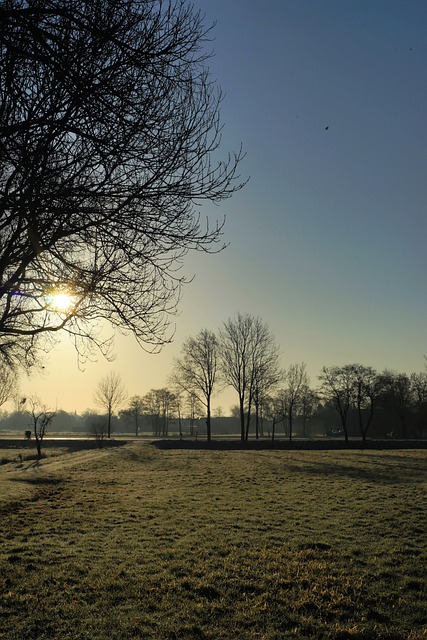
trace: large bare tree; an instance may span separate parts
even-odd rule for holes
[[[190,337],[185,340],[181,349],[181,357],[175,360],[173,378],[177,385],[190,394],[195,396],[204,406],[206,411],[207,440],[211,441],[211,402],[217,376],[219,353],[218,340],[214,332],[203,329],[194,337]]]
[[[112,417],[114,413],[126,399],[127,394],[122,382],[120,375],[114,372],[112,372],[100,380],[94,394],[94,402],[105,411],[105,414],[107,418],[107,437],[111,438],[111,425]]]
[[[220,202],[240,187],[236,174],[240,153],[220,162],[217,155],[222,125],[219,112],[221,92],[209,76],[205,41],[210,40],[210,29],[204,26],[201,14],[187,0],[109,0],[90,2],[79,0],[9,0],[0,4],[0,352],[8,363],[32,364],[37,357],[37,346],[47,349],[59,330],[67,330],[83,358],[93,346],[108,354],[110,342],[98,329],[104,319],[114,327],[130,330],[143,347],[154,351],[170,338],[168,328],[185,277],[176,270],[189,250],[220,250],[222,224],[201,223],[197,206],[204,201]]]
[[[239,410],[242,440],[248,439],[252,406],[257,395],[263,396],[278,380],[278,348],[267,324],[263,323],[261,319],[248,314],[239,314],[225,322],[220,332],[221,369],[225,382],[234,388],[238,394],[239,400]]]

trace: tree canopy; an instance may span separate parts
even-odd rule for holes
[[[108,353],[109,342],[96,331],[102,319],[117,327],[132,331],[142,346],[155,351],[169,338],[168,327],[185,278],[177,270],[188,250],[220,250],[222,224],[202,222],[197,207],[205,200],[218,203],[241,186],[236,175],[241,152],[219,161],[217,152],[221,139],[220,105],[222,92],[210,78],[206,46],[211,30],[204,26],[202,16],[186,0],[107,0],[88,2],[77,0],[8,0],[0,6],[0,349],[9,364],[19,361],[34,362],[38,346],[46,347],[60,329],[71,334],[82,357],[95,345]]]

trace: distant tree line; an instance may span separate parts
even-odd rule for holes
[[[427,372],[406,374],[387,370],[378,372],[371,367],[355,363],[323,367],[316,386],[312,386],[304,363],[294,363],[285,368],[280,367],[280,350],[268,326],[259,317],[239,313],[224,323],[217,333],[206,329],[184,340],[180,356],[175,359],[167,386],[128,398],[119,376],[113,373],[100,380],[94,394],[94,401],[101,409],[100,413],[88,411],[79,416],[56,410],[49,423],[52,430],[90,433],[101,439],[115,433],[149,434],[155,437],[178,435],[182,438],[202,436],[210,440],[214,434],[239,432],[240,440],[286,437],[291,441],[294,437],[335,436],[345,438],[360,437],[365,443],[368,437],[383,438],[426,438],[427,431]],[[16,397],[14,412],[1,416],[0,430],[28,428],[28,415]],[[230,417],[224,417],[221,410],[212,411],[212,397],[228,386],[235,390],[237,403],[232,409]],[[7,400],[16,385],[5,368],[3,391],[0,402]]]
[[[377,437],[422,438],[426,436],[427,402],[427,372],[407,374],[386,370],[379,373],[371,367],[358,364],[323,367],[317,387],[312,388],[304,363],[294,363],[285,368],[280,367],[280,350],[267,324],[258,317],[238,313],[235,317],[227,320],[217,334],[204,330],[184,342],[181,355],[174,363],[173,379],[176,387],[196,396],[206,410],[207,439],[211,439],[211,400],[214,391],[230,385],[237,393],[238,403],[235,414],[239,420],[241,440],[248,440],[252,427],[256,439],[265,436],[266,424],[270,438],[274,439],[279,427],[291,442],[294,435],[305,437],[321,432],[331,435],[342,435],[347,442],[350,436],[360,436],[364,443],[369,435]]]

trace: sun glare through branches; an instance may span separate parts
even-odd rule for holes
[[[57,292],[49,295],[48,299],[49,309],[58,312],[66,312],[70,311],[73,305],[73,299],[68,293],[64,292]]]

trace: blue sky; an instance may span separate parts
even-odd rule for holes
[[[243,145],[246,155],[240,171],[251,179],[245,188],[219,207],[204,206],[201,213],[220,218],[227,216],[224,240],[230,244],[221,255],[189,255],[183,269],[197,278],[185,288],[176,323],[175,341],[158,356],[149,356],[138,350],[132,338],[118,337],[115,363],[90,363],[83,374],[77,370],[74,353],[65,340],[49,358],[43,377],[22,381],[26,392],[35,391],[50,404],[81,411],[90,406],[97,381],[110,369],[120,373],[131,395],[164,385],[183,339],[205,327],[215,329],[238,311],[258,315],[269,324],[281,348],[283,365],[305,361],[314,386],[322,365],[358,362],[380,369],[389,368],[407,372],[423,370],[426,352],[427,192],[427,2],[412,0],[242,0],[195,0],[194,5],[206,14],[206,24],[215,23],[211,71],[226,93],[222,107],[224,154]],[[229,391],[216,400],[226,411],[236,400]]]

